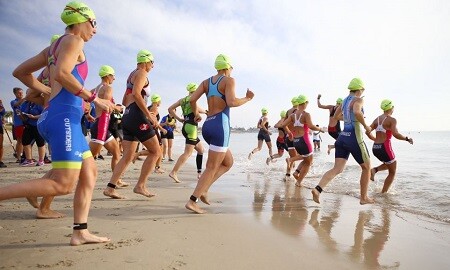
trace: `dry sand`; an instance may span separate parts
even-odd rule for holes
[[[242,179],[242,174],[232,173],[225,175],[214,187],[210,195],[212,206],[205,206],[208,214],[198,216],[183,208],[196,183],[193,156],[179,174],[184,183],[176,184],[167,176],[174,163],[164,162],[165,175],[152,174],[147,185],[158,194],[155,198],[148,199],[133,193],[131,187],[118,190],[128,198],[115,201],[102,195],[102,191],[110,177],[109,157],[105,161],[98,161],[99,175],[93,199],[89,222],[89,231],[113,239],[110,243],[69,247],[72,219],[72,195],[62,196],[55,199],[53,208],[68,216],[55,220],[35,220],[35,210],[23,198],[0,202],[0,269],[31,269],[35,268],[70,269],[312,269],[448,269],[450,265],[448,254],[450,243],[449,224],[444,224],[390,209],[388,198],[377,198],[385,202],[370,206],[360,206],[355,198],[324,193],[321,198],[323,202],[320,206],[312,202],[309,189],[295,187],[293,181],[285,183],[277,179],[265,179],[263,175],[248,175]],[[0,170],[0,186],[40,176],[51,166],[20,168],[13,160],[8,142],[4,142],[4,160],[8,167]],[[124,180],[135,184],[142,162],[138,161],[129,167]]]

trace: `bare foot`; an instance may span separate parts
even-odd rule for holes
[[[370,180],[374,181],[375,180],[374,177],[376,173],[376,171],[373,167],[370,172]]]
[[[311,192],[313,196],[313,200],[317,203],[320,204],[319,198],[320,194],[314,187]]]
[[[364,199],[360,199],[360,204],[362,205],[369,204],[373,204],[375,202],[374,199],[367,197]]]
[[[38,209],[36,214],[36,218],[41,219],[56,219],[60,218],[65,217],[65,215],[56,211],[49,209]]]
[[[142,195],[149,198],[156,196],[157,195],[148,191],[144,188],[135,187],[133,190],[134,193]]]
[[[39,203],[38,202],[37,197],[26,197],[26,198],[30,204],[31,205],[35,208],[38,208],[39,207]]]
[[[181,182],[177,177],[177,175],[172,172],[170,174],[169,172],[169,177],[173,179],[176,183],[181,183]]]
[[[197,204],[198,203],[196,203],[191,200],[189,200],[186,204],[186,206],[185,204],[186,209],[190,210],[198,214],[202,214],[206,213],[206,211],[200,208]]]
[[[296,178],[297,180],[295,184],[296,187],[302,187],[301,181],[297,181],[299,180]]]
[[[102,237],[96,236],[92,234],[86,229],[84,230],[74,230],[70,241],[70,245],[75,246],[86,244],[103,243],[110,242],[110,238],[106,237]]]
[[[209,202],[207,194],[202,195],[200,196],[200,200],[204,203],[208,205],[210,205],[210,202]]]
[[[124,182],[121,180],[119,180],[116,185],[117,187],[122,188],[127,187],[131,184],[130,183],[126,182]]]
[[[162,174],[166,172],[160,168],[155,168],[154,172],[157,173]]]
[[[115,191],[116,190],[108,187],[103,191],[103,193],[104,195],[113,199],[124,199],[127,197],[122,196]]]
[[[299,177],[299,172],[297,170],[293,173],[293,177],[297,180],[298,183]]]

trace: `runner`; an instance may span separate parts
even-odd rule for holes
[[[216,180],[230,169],[233,164],[233,157],[231,152],[228,148],[229,144],[230,128],[230,120],[229,115],[230,107],[237,107],[246,103],[252,99],[254,94],[251,90],[247,89],[246,96],[242,98],[236,98],[235,93],[235,80],[230,76],[233,69],[230,59],[226,56],[220,53],[215,60],[215,67],[217,74],[203,81],[194,93],[190,96],[190,103],[195,116],[194,120],[198,122],[201,120],[199,108],[196,103],[199,98],[205,93],[208,103],[208,116],[202,128],[202,134],[205,140],[209,145],[208,157],[205,170],[201,176],[193,193],[185,206],[187,209],[199,214],[206,212],[197,205],[199,197],[205,204],[210,204],[208,200],[207,194],[210,187]]]
[[[288,149],[285,141],[287,136],[286,127],[282,127],[282,123],[283,123],[286,117],[286,110],[285,112],[284,110],[280,112],[280,119],[274,126],[278,131],[278,135],[276,143],[277,148],[278,152],[270,157],[269,156],[266,160],[266,164],[269,165],[269,162],[273,161],[278,158],[283,156],[284,152],[284,150],[288,151]]]
[[[266,108],[262,108],[261,111],[262,115],[258,121],[257,126],[260,129],[257,136],[258,141],[257,146],[256,148],[255,148],[249,153],[248,158],[250,160],[253,154],[261,150],[263,142],[264,141],[265,141],[269,151],[269,158],[273,157],[272,156],[272,147],[271,140],[270,136],[273,134],[269,131],[269,126],[267,114],[268,114],[268,109]]]
[[[83,112],[83,99],[107,110],[113,110],[113,105],[109,101],[100,99],[82,86],[87,75],[87,61],[83,51],[84,43],[90,40],[96,33],[96,22],[94,12],[85,4],[78,2],[70,2],[65,7],[61,15],[61,19],[66,25],[66,33],[51,45],[35,56],[22,63],[14,70],[13,75],[30,88],[35,89],[43,93],[51,94],[48,108],[43,113],[38,123],[39,132],[49,143],[52,148],[52,168],[43,178],[31,180],[0,188],[0,200],[24,197],[52,196],[70,194],[75,188],[74,203],[74,225],[70,245],[80,245],[90,243],[103,243],[111,240],[106,237],[101,237],[91,234],[87,229],[87,220],[93,191],[97,175],[96,166],[83,135],[80,125]],[[34,77],[32,73],[48,65],[49,67],[51,89],[40,82]]]
[[[329,111],[329,116],[328,131],[329,135],[335,139],[335,141],[338,137],[341,131],[340,122],[338,119],[339,116],[335,115],[335,113],[338,107],[341,106],[342,102],[342,98],[338,98],[335,105],[322,105],[320,101],[321,95],[320,93],[317,98],[317,104],[319,108],[324,109],[328,109]],[[331,149],[335,148],[334,144],[330,145],[328,145],[328,148],[327,153],[330,154]]]

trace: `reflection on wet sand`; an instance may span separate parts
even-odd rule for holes
[[[308,216],[308,211],[306,207],[306,201],[302,196],[301,189],[295,186],[293,182],[289,182],[284,185],[284,191],[277,190],[274,195],[272,201],[272,211],[271,224],[278,229],[287,234],[292,235],[301,235],[305,228]]]
[[[376,224],[371,220],[374,219],[374,213],[372,210],[368,211],[360,211],[357,223],[356,224],[354,236],[354,244],[351,248],[349,254],[352,259],[363,263],[371,269],[386,268],[395,268],[400,266],[400,262],[395,262],[392,266],[381,265],[379,261],[381,253],[383,250],[389,238],[390,226],[390,211],[385,207],[381,209],[381,224]],[[364,239],[364,231],[371,233],[371,235]]]
[[[356,221],[354,233],[354,243],[351,247],[345,239],[340,241],[335,239],[341,238],[336,234],[339,230],[333,234],[333,229],[340,225],[341,223],[348,224],[348,215],[339,223],[343,209],[343,202],[342,197],[338,197],[329,205],[320,209],[309,205],[311,202],[303,197],[302,191],[307,194],[304,189],[296,187],[293,182],[280,182],[268,179],[262,179],[254,182],[254,192],[253,211],[258,220],[265,223],[267,220],[260,220],[267,216],[262,214],[271,210],[270,223],[276,229],[288,235],[296,237],[303,235],[307,229],[309,224],[317,236],[317,240],[325,247],[325,250],[332,252],[338,256],[344,256],[361,265],[363,269],[399,268],[400,262],[394,262],[388,265],[380,263],[380,256],[389,238],[390,226],[390,216],[391,212],[387,207],[375,208],[368,210],[361,210]],[[266,205],[271,202],[271,206]]]

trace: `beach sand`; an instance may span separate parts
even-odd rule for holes
[[[35,210],[23,198],[0,202],[0,269],[31,269],[35,268],[70,269],[305,269],[448,269],[450,265],[448,254],[450,243],[449,224],[441,223],[406,213],[392,211],[389,205],[391,198],[381,197],[376,199],[384,203],[361,207],[355,197],[323,193],[321,197],[322,202],[319,206],[311,200],[310,190],[306,188],[295,188],[294,181],[285,183],[279,179],[265,179],[263,175],[247,175],[246,179],[240,179],[242,174],[231,173],[223,176],[210,191],[211,206],[201,205],[209,212],[204,215],[196,215],[183,208],[196,183],[195,158],[191,157],[178,176],[184,183],[176,184],[167,175],[175,162],[163,162],[164,174],[151,174],[147,185],[158,195],[149,199],[133,193],[131,187],[118,190],[128,199],[116,200],[107,198],[101,194],[111,174],[109,170],[109,158],[103,153],[106,159],[98,162],[99,174],[94,194],[88,223],[90,231],[101,236],[108,236],[113,240],[109,243],[71,247],[69,243],[73,219],[72,204],[73,194],[55,198],[52,208],[67,215],[63,218],[54,220],[35,220]],[[51,166],[22,168],[13,162],[11,147],[5,142],[4,162],[9,166],[0,170],[0,186],[6,185],[43,175]],[[128,168],[123,180],[135,184],[143,161],[138,161]]]

